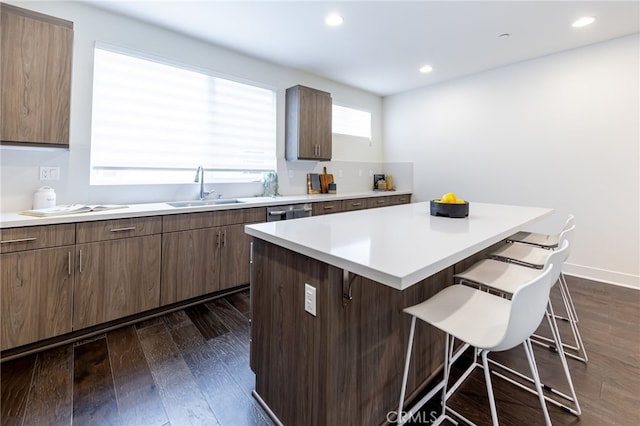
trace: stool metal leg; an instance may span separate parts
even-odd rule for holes
[[[416,322],[416,317],[412,315],[412,318],[409,337],[404,371],[400,398],[398,412],[397,414],[398,418],[397,424],[399,426],[405,423],[405,420],[402,415],[403,411],[403,407],[406,389],[411,356],[414,337]]]
[[[526,339],[523,344],[531,372],[535,382],[535,386],[538,393],[539,398],[542,408],[545,420],[546,426],[551,426],[551,422],[550,418],[545,401],[544,395],[542,389],[540,379],[538,373],[534,355],[533,350],[530,339]]]
[[[549,402],[577,416],[581,416],[581,410],[570,373],[564,352],[562,351],[556,351],[560,359],[567,382],[569,386],[571,395],[567,395],[552,387],[542,383],[544,389],[568,401],[573,403],[575,408],[571,408],[562,403],[557,400],[545,395],[545,399]],[[562,343],[551,302],[549,301],[546,316],[551,331],[553,336],[553,341],[556,347],[561,347]],[[534,383],[532,378],[500,363],[489,359],[490,363],[511,374],[529,382]],[[495,370],[492,372],[497,376],[515,385],[528,392],[535,394],[537,392],[518,381],[517,381]],[[532,343],[535,343],[532,339]]]
[[[575,322],[579,322],[579,320],[575,306],[571,297],[568,286],[565,276],[561,272],[560,277],[560,281],[564,288],[568,297],[569,305],[571,308]]]
[[[481,356],[484,373],[487,391],[489,400],[493,426],[498,426],[499,424],[497,416],[497,411],[492,387],[490,370],[489,369],[487,358],[488,352],[486,351],[482,351]]]
[[[558,285],[565,310],[567,314],[567,318],[555,314],[555,318],[566,320],[569,324],[575,344],[575,346],[565,343],[563,343],[561,347],[556,347],[558,350],[562,348],[566,356],[586,363],[588,358],[577,323],[568,291],[563,284],[563,280],[561,278]],[[551,346],[547,343],[555,343],[553,340],[546,337],[534,334],[533,337],[532,342],[551,349]],[[567,348],[577,352],[576,354],[566,351]]]

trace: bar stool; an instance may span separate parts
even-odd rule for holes
[[[501,261],[514,263],[533,268],[542,268],[549,253],[548,249],[543,248],[528,244],[513,243],[511,244],[506,244],[488,256],[492,258]],[[573,346],[564,342],[562,347],[565,355],[575,359],[586,363],[588,358],[577,323],[578,323],[575,313],[575,308],[570,297],[568,287],[562,273],[561,272],[559,278],[560,282],[559,289],[567,317],[556,316],[557,318],[568,321],[574,341]],[[573,235],[575,228],[575,224],[566,229],[559,234],[559,243],[565,240],[570,241]],[[543,336],[535,335],[533,342],[551,348],[550,344],[552,340]],[[568,351],[566,349],[574,350],[576,354]]]
[[[507,238],[507,242],[516,242],[528,244],[550,249],[558,246],[560,234],[547,234],[523,231],[521,231]],[[569,214],[563,227],[560,232],[570,228],[574,223],[574,215]]]
[[[559,242],[560,234],[574,225],[575,215],[569,214],[561,231],[557,234],[546,234],[522,231],[515,234],[507,238],[507,242],[515,242],[527,244],[549,249],[553,249],[557,247]],[[567,284],[563,274],[561,272],[560,280],[569,303],[569,307],[571,308],[574,320],[578,323],[579,319]],[[568,318],[562,318],[566,320]]]
[[[483,367],[493,425],[499,425],[487,357],[490,352],[507,350],[522,344],[524,348],[541,405],[546,424],[551,424],[540,381],[530,340],[531,334],[536,330],[543,318],[552,282],[557,280],[559,272],[551,264],[542,274],[530,281],[521,285],[509,300],[463,285],[451,285],[425,301],[404,309],[412,318],[398,412],[398,426],[406,423],[428,399],[429,395],[434,395],[433,389],[406,413],[403,409],[406,386],[417,318],[445,332],[445,347],[444,376],[443,381],[436,386],[436,392],[442,388],[442,413],[434,423],[437,424],[446,419],[456,422],[449,414],[470,423],[463,416],[447,406],[447,401],[475,367]],[[477,363],[477,357],[459,380],[447,392],[447,385],[452,363],[470,346],[474,346],[483,363]],[[454,354],[455,339],[458,339],[464,343]]]
[[[562,266],[569,254],[569,241],[564,239],[561,247],[553,251],[547,251],[547,257],[543,269],[537,269],[491,259],[482,260],[461,273],[454,275],[454,279],[462,283],[467,283],[498,292],[507,298],[514,293],[521,284],[529,281],[540,275],[542,271],[552,265],[557,270],[561,270]],[[542,383],[544,389],[573,404],[573,408],[567,406],[563,403],[555,399],[545,395],[546,400],[580,417],[581,410],[563,349],[557,350],[570,391],[570,395],[565,394],[557,389]],[[552,334],[553,342],[556,348],[562,348],[562,342],[551,300],[549,298],[546,316]],[[489,359],[491,363],[522,379],[533,383],[533,379],[504,365]],[[494,373],[527,391],[535,393],[531,388],[498,372]]]

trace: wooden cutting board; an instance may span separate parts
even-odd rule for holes
[[[328,186],[330,183],[334,183],[334,178],[332,174],[327,174],[327,169],[328,168],[324,167],[324,173],[319,175],[320,176],[321,190],[322,193],[328,193]]]

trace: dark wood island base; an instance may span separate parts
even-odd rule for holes
[[[251,285],[251,368],[256,374],[255,396],[283,425],[377,425],[395,421],[410,325],[410,317],[401,312],[403,308],[425,300],[452,282],[455,269],[464,268],[482,255],[476,255],[429,277],[406,289],[401,291],[360,276],[351,275],[343,281],[344,270],[254,237]],[[408,400],[420,391],[441,368],[443,361],[444,334],[435,329],[420,324],[416,330],[416,337],[408,384]],[[317,317],[305,311],[305,282],[316,288]],[[350,290],[352,299],[347,299]]]

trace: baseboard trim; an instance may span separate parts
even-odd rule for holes
[[[614,285],[640,290],[640,276],[601,269],[568,263],[565,263],[563,269],[563,273],[573,276]]]

